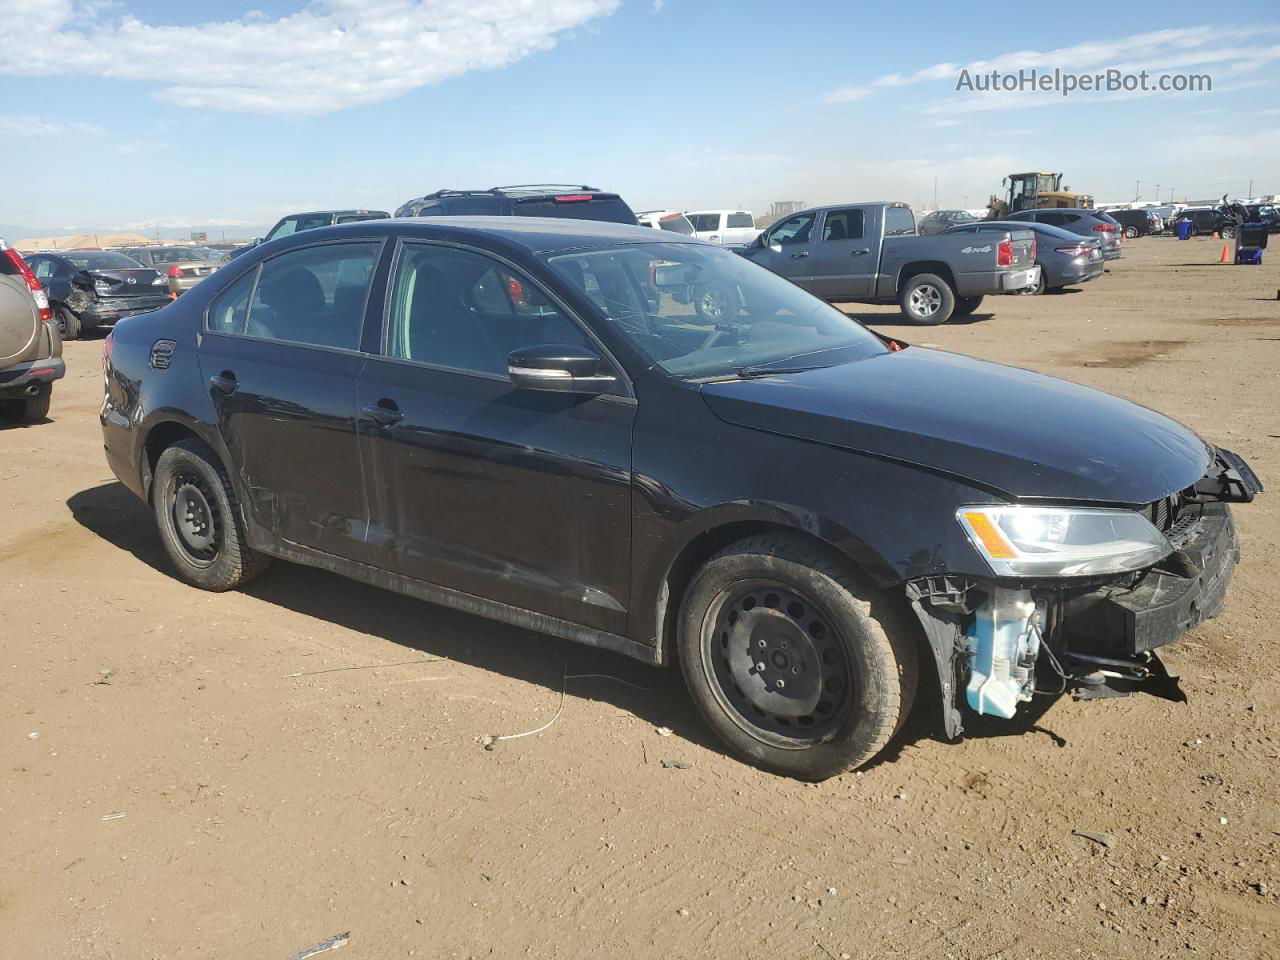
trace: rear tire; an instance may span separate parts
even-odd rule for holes
[[[153,508],[163,544],[181,579],[202,589],[220,592],[240,587],[261,574],[269,566],[270,558],[249,548],[238,503],[226,472],[216,454],[201,440],[187,439],[166,448],[158,459],[151,493]]]
[[[911,276],[900,293],[900,307],[903,315],[909,322],[919,325],[936,325],[944,323],[952,317],[956,303],[955,294],[948,282],[938,276],[927,272]]]
[[[55,312],[55,320],[61,339],[65,341],[80,339],[82,327],[79,317],[64,306],[58,306]]]
[[[1124,230],[1125,237],[1129,239],[1136,239],[1139,235],[1139,229],[1133,226],[1127,226]]]
[[[52,385],[44,387],[36,396],[0,400],[0,416],[11,422],[22,424],[34,424],[46,419],[50,409]]]
[[[819,781],[863,764],[880,752],[905,721],[915,695],[918,673],[916,637],[904,611],[864,584],[847,565],[818,546],[785,534],[765,534],[741,541],[714,555],[693,577],[681,606],[677,644],[682,671],[692,698],[709,725],[735,754],[760,768],[804,780]]]
[[[1233,226],[1224,226],[1220,232],[1220,237],[1223,239],[1234,239],[1236,232],[1236,228]]]

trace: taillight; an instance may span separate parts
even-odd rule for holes
[[[559,195],[554,197],[554,201],[558,203],[585,202],[590,201],[593,197],[589,194],[576,194],[574,195]]]
[[[1078,256],[1086,254],[1090,248],[1084,245],[1073,245],[1056,248],[1056,252],[1069,256]]]
[[[1005,239],[998,244],[997,249],[997,266],[1006,267],[1012,265],[1014,261],[1013,244],[1011,240]]]
[[[17,251],[11,248],[7,248],[0,252],[14,267],[22,277],[32,294],[37,306],[41,322],[47,325],[52,324],[52,313],[46,292],[39,280],[29,266]]]
[[[172,278],[178,278],[182,276],[182,270],[177,265],[173,265],[167,270],[167,275]]]
[[[1114,225],[1104,223],[1093,226],[1092,229],[1095,232],[1109,233],[1114,232],[1118,228]]]
[[[1035,263],[1037,252],[1037,240],[1034,234],[1031,243],[1030,258],[1031,262]]]

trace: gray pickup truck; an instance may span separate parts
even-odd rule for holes
[[[1034,234],[1029,230],[1010,229],[1006,235],[984,234],[979,238],[949,234],[917,236],[913,211],[904,203],[878,202],[836,205],[806,209],[775,223],[741,254],[829,302],[898,303],[906,320],[918,324],[938,324],[973,313],[986,295],[1015,293],[1038,284]]]

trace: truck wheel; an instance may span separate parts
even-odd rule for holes
[[[249,549],[234,491],[216,454],[203,441],[188,439],[174,444],[164,450],[157,461],[152,489],[152,503],[163,544],[181,579],[203,589],[219,592],[239,587],[259,575],[269,564],[269,557]]]
[[[699,318],[714,323],[731,322],[738,314],[738,295],[735,288],[717,284],[705,284],[695,288],[693,296],[695,311]]]
[[[81,324],[79,318],[65,306],[58,306],[55,312],[55,321],[61,339],[65,341],[79,339],[81,332]]]
[[[944,279],[934,274],[922,273],[911,277],[903,288],[900,297],[901,312],[910,322],[921,325],[933,325],[945,323],[952,316],[956,302],[954,291]]]
[[[1139,230],[1134,226],[1125,226],[1124,233],[1127,239],[1136,239],[1139,235]]]
[[[0,401],[0,416],[9,421],[22,424],[31,424],[40,422],[47,418],[51,403],[51,386],[44,386],[36,396],[16,398]]]
[[[917,643],[904,614],[881,595],[863,585],[852,571],[819,548],[787,535],[767,534],[740,541],[715,555],[695,574],[681,607],[677,645],[682,671],[693,700],[710,726],[735,754],[764,769],[805,780],[820,781],[867,762],[884,747],[908,715],[917,685]]]
[[[974,297],[963,297],[957,298],[953,318],[970,316],[976,311],[984,300],[984,296],[978,296]]]
[[[1221,227],[1220,236],[1223,239],[1233,239],[1236,235],[1236,227],[1229,225]]]

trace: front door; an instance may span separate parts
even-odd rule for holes
[[[366,560],[368,513],[356,434],[356,379],[365,359],[358,348],[370,277],[382,245],[380,241],[324,242],[290,250],[244,273],[211,303],[198,358],[217,418],[217,424],[251,518],[273,538],[351,559]]]
[[[868,240],[863,208],[858,208],[825,210],[820,228],[819,239],[812,246],[809,267],[808,289],[817,296],[830,301],[865,298],[871,295],[877,263]]]
[[[403,575],[567,621],[621,634],[625,633],[630,580],[631,448],[635,403],[626,393],[593,397],[514,388],[507,374],[507,357],[514,349],[542,344],[585,346],[603,352],[579,323],[551,301],[525,274],[486,253],[443,244],[404,241],[390,283],[383,357],[370,359],[359,379],[360,438],[372,500],[371,561]]]
[[[770,228],[765,236],[763,244],[749,249],[748,258],[809,290],[810,261],[813,248],[812,233],[816,216],[815,212],[806,212],[791,217]]]

